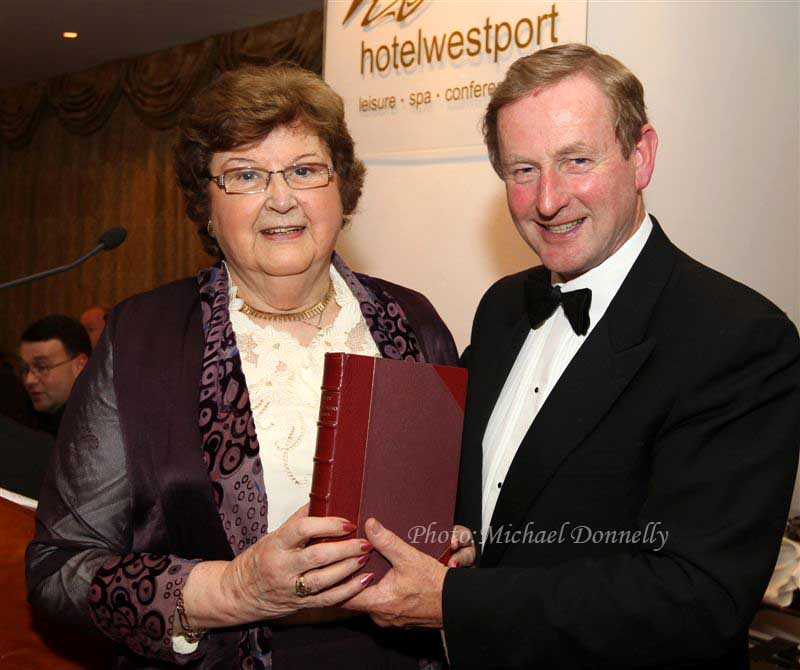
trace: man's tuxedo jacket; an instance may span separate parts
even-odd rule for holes
[[[649,240],[602,319],[598,322],[556,384],[519,447],[501,491],[477,569],[448,570],[443,593],[444,627],[453,669],[468,668],[746,668],[746,633],[774,566],[795,478],[800,430],[800,346],[796,329],[783,312],[754,291],[696,262],[672,245],[655,221]],[[457,520],[475,530],[481,527],[482,441],[491,412],[530,327],[524,307],[525,272],[501,279],[485,295],[478,308],[465,360],[470,371]]]

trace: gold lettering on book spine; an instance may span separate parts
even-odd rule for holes
[[[323,388],[320,405],[317,445],[315,455],[313,459],[314,464],[311,490],[310,494],[312,515],[327,516],[328,502],[330,498],[333,479],[335,436],[340,405],[340,389]]]

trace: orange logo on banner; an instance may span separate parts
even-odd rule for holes
[[[399,22],[404,20],[418,9],[422,5],[425,0],[395,0],[386,7],[377,13],[375,13],[376,8],[379,4],[381,0],[372,0],[372,3],[361,23],[362,26],[367,26],[384,17],[393,16]],[[364,0],[353,0],[353,1],[342,23],[345,24],[350,18],[364,2]]]

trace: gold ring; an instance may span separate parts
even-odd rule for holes
[[[297,596],[302,597],[306,597],[312,594],[313,590],[304,583],[304,578],[302,574],[296,578],[294,586],[294,590]]]

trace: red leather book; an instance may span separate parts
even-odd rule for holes
[[[342,516],[357,524],[356,537],[365,537],[364,524],[371,516],[420,550],[446,563],[449,558],[449,544],[454,514],[467,377],[466,369],[340,353],[326,354],[310,502],[310,516]],[[362,571],[375,573],[375,582],[389,570],[389,562],[373,551]]]

